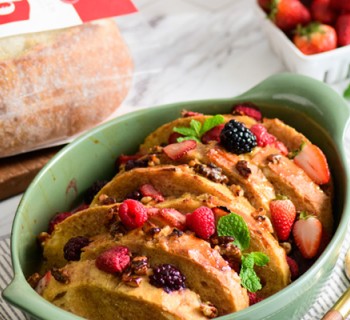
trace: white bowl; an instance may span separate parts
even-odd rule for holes
[[[274,51],[282,60],[289,71],[300,74],[306,75],[327,83],[333,83],[344,80],[350,77],[350,45],[335,49],[330,51],[312,55],[307,55],[303,54],[281,30],[275,26],[273,22],[269,19],[266,14],[259,6],[257,2],[255,2],[255,6],[257,14],[262,24],[264,30],[269,40],[271,46]]]

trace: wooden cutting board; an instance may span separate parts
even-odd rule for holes
[[[0,201],[23,192],[28,186],[40,170],[63,146],[60,146],[31,152],[6,158],[0,159]]]

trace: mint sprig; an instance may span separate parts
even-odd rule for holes
[[[242,217],[232,212],[231,213],[220,218],[218,222],[217,228],[217,232],[219,236],[230,236],[234,238],[233,243],[242,251],[249,248],[250,240],[250,234],[249,229],[246,223]],[[252,252],[247,254],[243,254],[241,260],[241,267],[239,277],[240,275],[242,286],[246,288],[249,292],[255,292],[261,289],[262,287],[260,280],[254,269],[254,266],[265,266],[269,262],[269,258],[266,254],[259,252]]]
[[[184,136],[177,139],[178,143],[179,142],[186,140],[194,140],[198,142],[200,142],[201,137],[208,131],[217,126],[225,122],[224,117],[221,115],[217,115],[208,118],[204,121],[203,125],[200,121],[192,119],[190,123],[190,127],[175,127],[174,126],[173,131],[179,133]]]
[[[242,262],[239,277],[240,275],[242,286],[246,288],[249,292],[255,292],[263,288],[261,284],[260,279],[257,275],[254,269],[254,265],[261,266],[266,265],[269,261],[269,257],[263,253],[259,252],[250,252],[252,253],[242,255]]]
[[[218,222],[217,228],[217,232],[219,236],[230,236],[234,238],[233,242],[241,251],[249,248],[250,240],[250,233],[247,225],[243,218],[235,213],[231,212],[231,213],[220,218]]]

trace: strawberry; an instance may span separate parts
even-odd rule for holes
[[[143,197],[150,197],[155,200],[155,201],[160,202],[164,201],[164,198],[162,194],[158,191],[150,184],[143,184],[139,189],[139,190]]]
[[[264,11],[269,12],[270,10],[271,4],[271,0],[257,0],[259,5]]]
[[[165,226],[170,225],[168,226],[174,227],[180,230],[184,230],[185,225],[186,221],[186,216],[180,212],[175,209],[169,208],[162,208],[160,209],[156,208],[152,208],[151,214],[149,214],[150,218],[149,217],[150,222],[151,222],[159,226]],[[149,209],[148,212],[150,212]],[[152,210],[155,209],[154,211]]]
[[[195,149],[197,144],[196,141],[192,140],[184,140],[184,141],[167,145],[163,148],[163,152],[171,159],[173,160],[177,160],[184,156],[186,154],[191,150]]]
[[[313,22],[305,27],[298,27],[295,34],[293,38],[293,42],[300,51],[306,55],[310,55],[332,50],[337,47],[337,35],[335,29],[331,26],[324,24],[317,23]]]
[[[311,17],[309,10],[298,0],[274,0],[271,7],[270,18],[276,25],[278,27],[285,32],[290,32],[296,28],[298,24],[303,25],[310,23]]]
[[[346,14],[343,14],[338,17],[336,24],[336,30],[338,37],[338,45],[341,46],[345,46],[350,44],[350,13]]]
[[[275,231],[277,235],[278,240],[285,241],[289,238],[296,215],[296,210],[294,205],[292,201],[286,198],[282,198],[280,199],[272,200],[269,205],[271,214],[271,221],[273,225]]]
[[[303,144],[301,149],[294,158],[294,163],[304,170],[306,173],[315,183],[320,185],[328,183],[330,180],[330,173],[326,157],[320,148],[313,144]]]
[[[310,7],[310,10],[313,20],[317,21],[321,23],[333,25],[335,23],[336,17],[337,16],[335,10],[331,7],[330,2],[330,0],[313,0],[313,1]]]
[[[218,141],[216,142],[220,143],[220,134],[225,125],[226,124],[221,124],[214,127],[208,131],[204,133],[204,134],[201,138],[201,142],[205,144],[207,144],[211,141]]]
[[[259,108],[255,105],[251,103],[240,103],[242,104],[235,105],[232,110],[232,114],[237,115],[245,115],[251,117],[256,120],[260,122],[262,118],[262,114]]]
[[[316,217],[308,215],[304,213],[301,213],[298,220],[295,223],[293,227],[293,234],[294,240],[301,253],[304,258],[309,259],[314,258],[318,253],[319,248],[321,243],[322,235],[322,225],[320,221]]]
[[[290,268],[291,278],[292,281],[296,280],[299,276],[300,272],[299,271],[299,266],[297,262],[292,258],[288,256],[286,257],[289,268]]]
[[[279,150],[282,155],[287,156],[289,152],[288,149],[282,141],[276,140],[278,141],[275,141],[273,145],[274,145],[275,148]]]
[[[188,117],[201,116],[204,114],[202,113],[201,113],[193,111],[183,110],[181,113],[182,117]]]

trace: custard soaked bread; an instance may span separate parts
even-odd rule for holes
[[[332,182],[329,168],[323,152],[302,134],[278,119],[264,119],[258,108],[250,104],[236,105],[231,114],[214,116],[185,111],[182,117],[158,128],[146,138],[136,154],[118,156],[118,171],[111,181],[94,184],[81,211],[70,213],[60,213],[51,221],[49,230],[38,236],[44,252],[41,272],[31,277],[31,281],[38,292],[54,304],[89,319],[135,319],[135,311],[138,318],[177,319],[212,318],[241,310],[281,290],[298,277],[296,264],[302,273],[320,254],[330,238],[333,227],[332,202]]]

